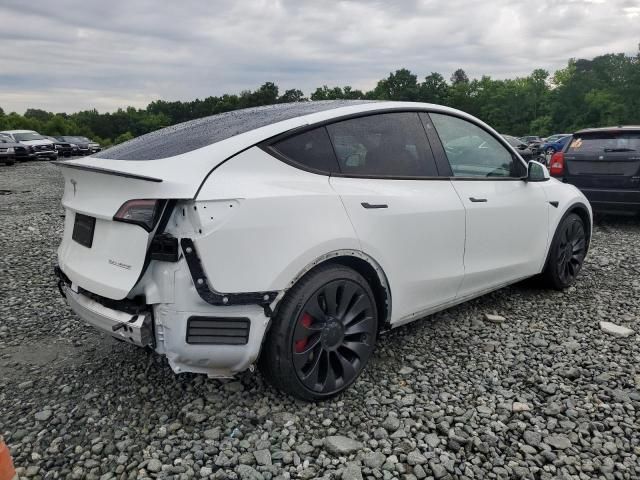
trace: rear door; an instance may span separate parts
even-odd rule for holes
[[[564,157],[565,163],[565,177],[567,181],[581,189],[640,190],[640,128],[636,131],[630,130],[617,130],[581,133],[576,134],[565,151]]]
[[[448,178],[438,177],[438,173],[424,128],[416,111],[372,115],[347,120],[328,125],[327,129],[338,158],[341,173],[331,176],[331,185],[340,196],[361,243],[363,250],[377,261],[387,275],[392,295],[392,323],[403,322],[418,316],[417,312],[425,311],[454,299],[463,277],[463,267],[465,220],[464,208]]]

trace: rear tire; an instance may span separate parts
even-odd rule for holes
[[[543,282],[546,286],[559,290],[567,288],[574,283],[582,267],[583,262],[586,255],[587,241],[585,226],[583,221],[577,214],[571,213],[560,222],[555,233],[549,252],[546,265],[542,275]]]
[[[347,267],[338,265],[325,265],[311,271],[290,289],[279,306],[265,341],[259,363],[263,375],[278,389],[301,399],[309,401],[323,400],[341,393],[353,383],[364,369],[374,348],[377,333],[378,317],[374,295],[367,281],[357,272]]]

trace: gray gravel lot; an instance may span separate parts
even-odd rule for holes
[[[0,301],[0,432],[6,439],[21,477],[90,479],[179,478],[221,478],[264,479],[280,478],[405,479],[439,478],[640,479],[640,220],[606,217],[595,228],[592,249],[578,284],[564,293],[542,290],[530,282],[508,288],[384,335],[367,370],[353,388],[337,399],[319,404],[302,404],[271,389],[256,372],[225,382],[190,374],[174,375],[164,359],[102,336],[76,319],[59,296],[52,272],[62,228],[61,177],[54,166],[42,162],[0,168],[0,194],[0,211],[0,268],[3,290]],[[634,328],[636,334],[622,339],[600,331],[601,319]],[[502,324],[484,321],[485,312],[505,316]]]

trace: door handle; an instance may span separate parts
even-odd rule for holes
[[[469,199],[471,202],[478,203],[486,203],[488,199],[484,198],[469,197]]]
[[[361,205],[366,209],[384,209],[388,208],[388,205],[386,204],[371,204],[367,202],[362,202]]]

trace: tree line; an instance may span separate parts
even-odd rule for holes
[[[566,67],[557,71],[552,76],[547,70],[535,69],[529,76],[510,79],[496,79],[486,76],[470,80],[463,69],[456,70],[447,81],[440,73],[432,72],[420,81],[417,75],[404,68],[397,70],[378,82],[375,88],[369,91],[358,90],[349,86],[319,87],[307,98],[300,89],[290,89],[281,94],[277,85],[268,81],[255,90],[183,102],[158,100],[152,102],[144,109],[129,107],[108,113],[99,113],[96,109],[70,113],[53,113],[40,109],[28,109],[24,114],[6,113],[0,107],[0,130],[13,129],[31,129],[47,135],[80,135],[89,137],[107,146],[177,123],[242,108],[288,102],[337,99],[366,99],[431,102],[458,108],[483,120],[501,132],[519,136],[529,134],[545,136],[556,132],[571,132],[581,128],[625,124],[640,124],[640,49],[637,55],[608,54],[589,59],[570,59]]]

